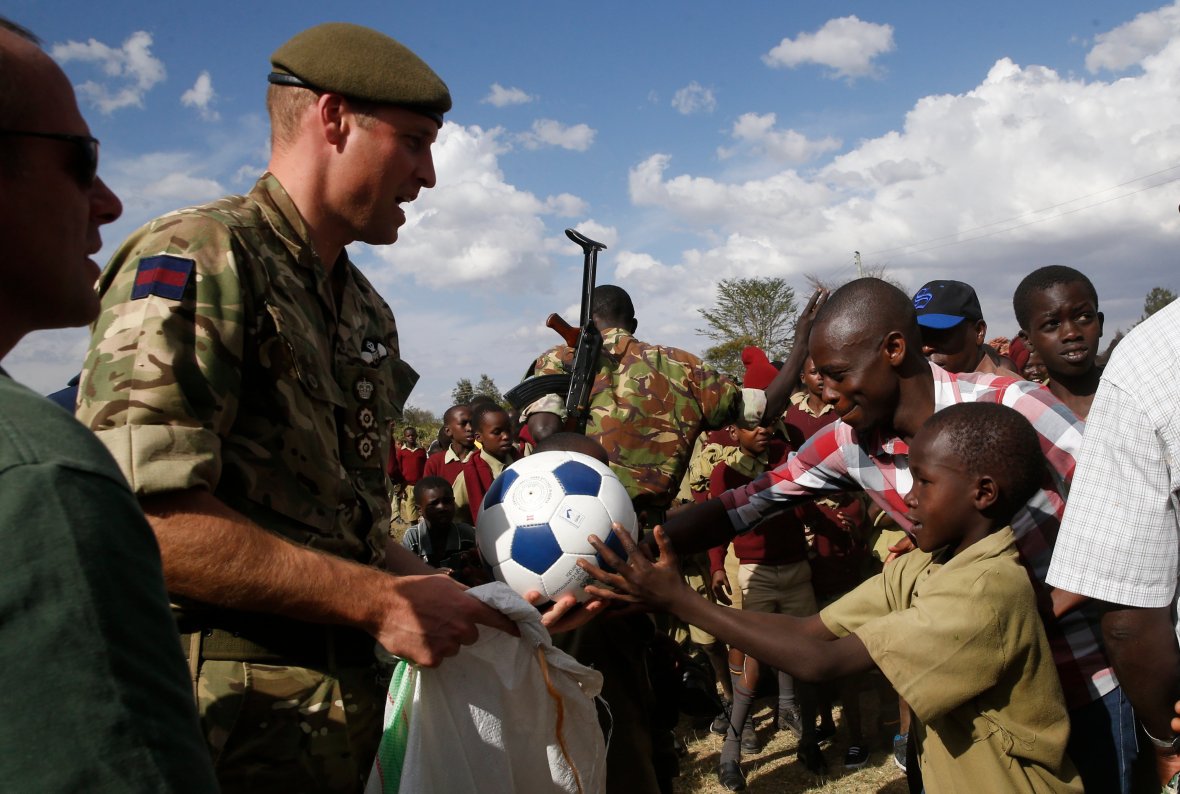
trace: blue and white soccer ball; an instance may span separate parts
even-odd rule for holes
[[[638,536],[636,515],[626,489],[609,467],[581,453],[557,451],[536,453],[515,462],[503,471],[486,493],[477,522],[477,543],[484,560],[491,566],[495,577],[522,595],[534,589],[554,600],[570,591],[581,601],[586,598],[584,587],[591,579],[575,562],[581,558],[603,565],[586,537],[595,534],[621,555],[622,547],[612,530],[612,522],[618,522],[634,539]]]

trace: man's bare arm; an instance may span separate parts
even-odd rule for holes
[[[159,542],[167,590],[214,606],[279,615],[309,622],[344,625],[364,630],[376,638],[389,652],[427,666],[435,666],[478,638],[477,623],[513,633],[517,632],[512,620],[464,593],[464,587],[401,554],[394,562],[400,570],[429,575],[395,575],[297,545],[259,527],[204,490],[190,490],[145,498],[141,502]]]
[[[719,499],[712,499],[705,502],[689,505],[669,514],[662,525],[668,541],[678,555],[683,557],[719,546],[726,546],[735,535],[726,510]],[[646,550],[654,555],[656,548],[654,534],[649,534],[643,541]]]
[[[1136,715],[1150,735],[1161,740],[1169,740],[1173,734],[1172,725],[1175,705],[1180,698],[1180,646],[1177,641],[1170,607],[1144,608],[1110,605],[1102,619],[1102,628],[1107,650],[1120,683],[1131,702]],[[1162,784],[1180,770],[1180,755],[1156,749],[1156,764]]]

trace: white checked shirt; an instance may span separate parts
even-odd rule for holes
[[[1136,607],[1160,607],[1173,603],[1178,593],[1177,581],[1180,570],[1180,522],[1177,515],[1177,496],[1180,491],[1180,324],[1180,301],[1173,302],[1133,329],[1119,344],[1104,372],[1089,415],[1078,468],[1047,580],[1054,586],[1105,601]]]
[[[748,529],[768,515],[825,494],[862,489],[905,529],[910,528],[903,499],[913,485],[908,463],[908,445],[899,437],[876,432],[864,437],[839,420],[816,433],[788,462],[744,487],[727,492],[721,498],[736,531]],[[1034,382],[982,373],[951,374],[932,363],[935,411],[960,402],[996,402],[1009,406],[1026,417],[1040,436],[1042,448],[1050,465],[1044,485],[1011,520],[1021,558],[1031,573],[1035,585],[1044,582],[1064,507],[1064,496],[1074,472],[1074,455],[1081,443],[1084,424],[1046,388]],[[1046,610],[1043,616],[1069,708],[1078,708],[1114,689],[1118,685],[1101,646],[1099,620],[1093,607],[1083,607],[1055,621]]]

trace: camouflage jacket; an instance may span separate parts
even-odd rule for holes
[[[248,196],[235,196],[165,215],[135,232],[117,251],[98,282],[103,311],[95,324],[79,390],[78,416],[108,446],[137,495],[203,487],[263,527],[299,543],[362,562],[378,562],[383,552],[390,512],[385,465],[389,450],[388,424],[399,415],[418,375],[400,359],[396,323],[388,306],[344,253],[332,272],[340,291],[339,316],[327,273],[312,248],[304,221],[275,177],[265,173]]]
[[[750,426],[759,421],[765,400],[760,390],[743,390],[725,377],[703,365],[699,358],[683,350],[643,343],[618,327],[602,331],[603,345],[592,391],[590,413],[585,434],[603,444],[612,468],[633,498],[643,494],[672,497],[683,475],[696,437],[704,429],[717,429],[735,421]],[[534,375],[565,373],[573,366],[573,349],[560,345],[543,354],[534,365]],[[535,402],[525,413],[539,410]]]

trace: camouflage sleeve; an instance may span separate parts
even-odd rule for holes
[[[215,488],[221,473],[220,441],[234,421],[241,381],[244,307],[238,253],[229,230],[214,220],[182,212],[162,217],[132,235],[116,253],[98,281],[103,311],[94,325],[80,385],[77,418],[92,429],[112,453],[136,494],[145,494],[196,487]]]
[[[534,364],[533,375],[565,374],[572,363],[573,350],[566,346],[557,346],[547,351],[538,358]]]
[[[572,354],[571,348],[559,346],[549,350],[537,359],[533,368],[534,375],[542,375],[563,374],[567,372],[567,357]],[[519,419],[523,424],[532,414],[545,412],[557,414],[564,421],[566,417],[565,395],[550,394],[539,398],[522,410]]]
[[[704,426],[711,429],[719,429],[731,423],[747,428],[753,428],[760,421],[765,402],[764,394],[758,390],[740,388],[727,377],[707,367],[694,356],[690,356],[688,363],[692,369],[690,375],[695,388]],[[751,405],[747,408],[743,400],[746,392],[757,393],[750,395]],[[756,412],[757,416],[753,417],[752,412]],[[761,403],[757,401],[761,394]]]

